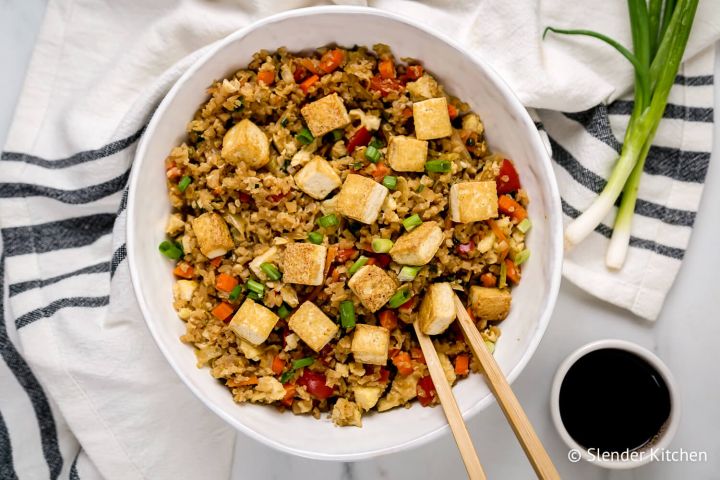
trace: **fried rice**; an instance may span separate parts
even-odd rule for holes
[[[325,412],[335,424],[361,426],[363,414],[410,406],[415,398],[425,407],[439,403],[412,326],[415,320],[431,334],[450,385],[480,368],[454,323],[455,312],[442,307],[452,292],[460,294],[491,352],[500,336],[499,322],[509,314],[511,286],[520,280],[520,266],[529,256],[524,240],[530,225],[526,210],[528,200],[511,161],[487,148],[482,120],[460,99],[454,97],[415,59],[396,60],[387,45],[374,45],[373,49],[329,47],[301,53],[259,51],[247,67],[209,86],[209,97],[188,124],[186,141],[172,150],[164,163],[172,212],[160,250],[175,262],[174,306],[187,331],[180,339],[195,349],[198,368],[205,367],[226,386],[236,402],[262,403],[319,419]]]

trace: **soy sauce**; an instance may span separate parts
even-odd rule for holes
[[[576,442],[587,449],[594,448],[602,452],[621,452],[640,448],[648,444],[662,429],[670,415],[671,403],[668,387],[659,373],[643,359],[627,351],[616,349],[600,349],[589,353],[577,360],[567,373],[561,385],[559,397],[559,406],[562,421],[566,429]]]

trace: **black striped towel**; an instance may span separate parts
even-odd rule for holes
[[[151,113],[168,88],[201,52],[191,52],[270,12],[287,7],[288,2],[156,2],[88,0],[84,2],[50,2],[8,140],[0,161],[0,290],[2,294],[0,334],[0,478],[226,478],[230,470],[234,433],[197,401],[171,371],[150,338],[133,297],[125,257],[125,187],[135,148]],[[468,1],[431,3],[372,2],[434,24],[477,52],[500,70],[528,106],[537,108],[538,125],[548,133],[567,219],[578,215],[599,191],[620,147],[618,141],[631,106],[626,100],[589,108],[629,87],[632,71],[613,53],[598,44],[576,40],[540,42],[541,27],[562,18],[583,18],[581,2],[544,1],[540,12],[535,1],[476,3]],[[702,189],[711,146],[713,91],[712,45],[720,28],[701,19],[718,17],[718,2],[706,2],[688,51],[694,56],[679,74],[643,179],[628,264],[620,273],[609,273],[602,264],[611,218],[567,257],[565,276],[595,295],[650,319],[656,317],[683,259]],[[626,18],[622,2],[602,2],[586,26],[627,38],[616,18]]]

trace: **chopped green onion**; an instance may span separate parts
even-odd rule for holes
[[[261,302],[263,300],[261,296],[262,295],[260,295],[253,291],[249,291],[247,295],[247,298],[251,299],[257,302]]]
[[[351,163],[351,168],[356,171],[362,169],[363,165],[363,163],[361,162],[356,162],[352,164]]]
[[[484,340],[484,342],[491,354],[494,354],[495,348],[495,343],[488,340]]]
[[[530,251],[527,249],[525,249],[515,255],[514,260],[515,265],[520,265],[526,261],[530,256]]]
[[[333,226],[337,226],[339,224],[339,220],[335,214],[329,214],[319,218],[317,221],[318,225],[324,228],[328,228]]]
[[[348,275],[352,276],[353,275],[361,268],[366,265],[369,260],[369,258],[365,256],[361,255],[351,266],[348,270]]]
[[[374,136],[370,142],[369,141],[369,146],[371,146],[377,149],[380,149],[384,147],[384,146],[383,142],[379,139],[375,137]]]
[[[531,228],[532,224],[529,218],[524,218],[517,226],[518,230],[523,233],[527,233]]]
[[[394,309],[399,307],[407,302],[413,295],[409,288],[402,288],[395,293],[389,300],[387,304],[389,308]]]
[[[283,116],[281,120],[280,121],[281,126],[284,127],[287,125],[288,121],[288,120],[287,116]]]
[[[417,193],[421,193],[426,187],[425,185],[421,183],[416,189],[415,192]]]
[[[235,101],[235,106],[234,111],[237,111],[243,108],[243,99],[239,98],[238,97]]]
[[[286,318],[290,315],[291,311],[289,307],[285,304],[283,303],[279,308],[277,312],[278,317],[282,319]]]
[[[377,238],[372,240],[371,244],[373,252],[380,253],[387,253],[393,246],[393,241],[389,239]]]
[[[375,147],[371,145],[369,145],[365,151],[365,158],[371,162],[376,164],[379,160],[381,156],[381,152]]]
[[[332,131],[333,139],[336,142],[340,140],[344,137],[344,131],[340,129],[337,129]]]
[[[409,232],[419,226],[423,223],[419,215],[417,214],[412,215],[412,216],[405,218],[402,222],[406,230]]]
[[[264,294],[264,291],[265,287],[263,284],[251,279],[249,279],[246,284],[246,288],[252,292],[253,292],[260,296]]]
[[[446,173],[451,171],[452,164],[451,160],[438,159],[434,160],[430,160],[426,162],[425,167],[426,171],[436,173]]]
[[[180,192],[184,192],[190,184],[192,182],[192,178],[189,176],[183,176],[181,180],[180,180],[178,184],[178,188]]]
[[[283,276],[276,266],[270,263],[263,262],[260,267],[263,272],[273,281],[278,281]]]
[[[414,280],[418,273],[422,267],[420,266],[403,266],[400,271],[398,275],[398,280],[401,282],[408,282]]]
[[[387,188],[391,190],[392,190],[396,189],[397,185],[397,176],[385,175],[381,183]]]
[[[340,313],[341,323],[342,327],[347,328],[351,328],[355,326],[356,319],[354,306],[352,301],[342,301],[340,305]]]
[[[280,378],[280,382],[284,384],[291,380],[294,375],[295,375],[295,370],[293,369],[287,370],[289,371],[284,372]]]
[[[501,288],[505,288],[507,285],[507,267],[505,262],[503,261],[500,265],[500,275],[498,283],[498,287]]]
[[[159,251],[168,258],[173,260],[177,260],[183,256],[183,251],[181,247],[176,243],[165,240],[159,244]]]
[[[297,360],[293,361],[292,365],[292,369],[297,370],[297,369],[306,367],[310,366],[314,363],[315,359],[311,357],[307,357]]]
[[[230,293],[228,298],[233,301],[237,299],[242,292],[243,290],[243,286],[241,285],[236,285]]]
[[[309,233],[307,238],[309,242],[314,244],[319,245],[323,243],[324,236],[322,233],[313,231]]]
[[[312,143],[315,139],[313,135],[311,133],[307,128],[303,128],[296,136],[295,138],[301,143],[305,145]]]

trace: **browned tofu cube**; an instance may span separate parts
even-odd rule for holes
[[[441,229],[435,221],[429,221],[422,224],[411,231],[399,237],[389,252],[393,260],[399,264],[419,266],[429,263],[432,259],[442,243],[444,237]]]
[[[301,109],[301,113],[305,120],[312,135],[317,138],[336,129],[345,127],[351,122],[342,99],[335,92],[307,105]]]
[[[439,97],[413,103],[413,114],[416,138],[420,140],[428,140],[446,137],[452,135],[452,127],[450,121],[447,100],[443,97]]]
[[[389,142],[387,153],[388,162],[393,170],[401,172],[424,172],[428,149],[428,142],[424,140],[418,140],[412,137],[400,136],[392,136]]]
[[[192,227],[202,254],[211,259],[224,255],[235,247],[227,225],[224,220],[219,214],[212,212],[207,212],[192,220]]]
[[[388,193],[388,189],[379,183],[367,177],[355,174],[349,174],[346,179],[337,197],[337,211],[343,215],[366,224],[371,224],[375,222],[385,199]]]
[[[323,311],[310,301],[306,301],[295,311],[288,321],[288,327],[296,334],[312,349],[317,353],[324,348],[336,334],[339,329],[338,325],[326,316]]]
[[[235,314],[229,324],[230,328],[240,337],[254,345],[258,345],[264,342],[268,338],[279,318],[274,312],[264,306],[254,302],[252,299],[246,299],[240,308]]]
[[[319,156],[315,156],[312,160],[305,165],[294,177],[296,185],[305,193],[315,199],[320,200],[324,199],[331,191],[341,186],[342,182],[340,178],[328,161]]]
[[[469,300],[474,313],[478,319],[490,321],[497,321],[505,319],[509,313],[511,302],[511,293],[507,290],[501,290],[497,288],[489,288],[478,286],[471,286],[470,291]]]
[[[247,119],[243,119],[227,131],[223,139],[221,154],[222,158],[232,164],[237,164],[242,161],[254,169],[259,169],[268,163],[270,159],[269,141],[266,134],[255,124],[251,121]]]
[[[495,181],[479,181],[477,182],[465,182],[454,184],[450,190],[449,202],[451,215],[453,221],[459,223],[468,223],[490,219],[498,216],[498,200]]]
[[[421,330],[428,335],[436,335],[444,332],[454,320],[456,316],[454,300],[454,293],[449,283],[444,282],[431,284],[427,289],[419,311],[419,321]]]
[[[309,243],[292,243],[287,245],[283,257],[282,265],[283,275],[283,281],[289,283],[318,286],[322,284],[324,279],[324,269],[327,251],[326,247],[322,245],[316,245]]]
[[[388,358],[389,338],[390,334],[389,330],[381,326],[374,326],[363,324],[357,324],[352,338],[351,348],[355,361],[363,363],[384,366],[387,362]]]
[[[372,312],[379,310],[390,299],[397,289],[397,285],[394,279],[387,274],[384,270],[374,265],[366,265],[358,270],[348,281],[348,286],[355,294],[366,308]]]

